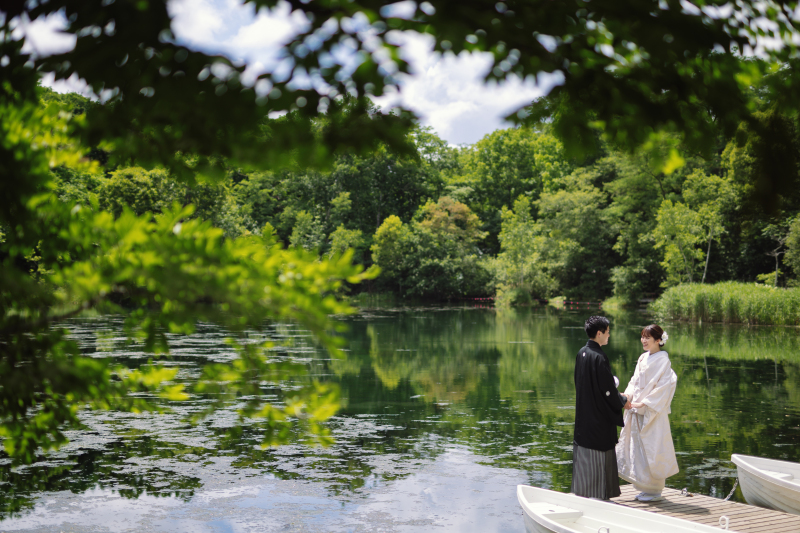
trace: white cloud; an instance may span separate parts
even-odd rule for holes
[[[44,57],[55,54],[68,52],[74,48],[76,41],[76,36],[62,32],[66,25],[66,18],[59,12],[46,17],[42,17],[30,22],[27,17],[17,18],[12,34],[17,39],[26,38],[22,49],[23,53],[28,53],[36,57]],[[60,93],[73,92],[89,96],[92,92],[85,81],[74,75],[65,80],[55,80],[55,74],[49,73],[44,76],[42,84]]]
[[[262,72],[274,67],[281,46],[306,25],[305,15],[297,11],[291,14],[289,4],[280,3],[276,9],[269,11],[263,9],[257,13],[252,4],[245,6],[237,0],[171,0],[168,5],[169,11],[173,18],[172,28],[177,40],[185,45],[208,53],[223,54],[235,62],[246,63],[251,70],[259,63]]]
[[[172,28],[174,33],[184,42],[199,45],[216,42],[218,35],[224,28],[224,12],[217,3],[210,0],[174,0],[168,3],[168,10],[173,19]]]
[[[502,117],[547,92],[551,86],[559,82],[559,76],[540,77],[541,86],[530,80],[511,79],[501,85],[487,85],[481,80],[492,62],[488,54],[468,54],[439,56],[432,54],[432,37],[406,33],[396,38],[402,42],[404,54],[412,67],[412,76],[401,76],[401,89],[375,100],[384,108],[401,105],[413,110],[442,137],[452,144],[473,143],[494,130],[505,126]],[[179,43],[207,53],[222,54],[247,66],[245,81],[253,82],[258,74],[274,69],[281,45],[308,23],[300,12],[290,13],[288,4],[280,4],[276,10],[256,12],[252,5],[243,6],[240,0],[171,0],[167,6],[173,19],[173,32]],[[31,50],[42,56],[65,51],[74,47],[75,38],[60,32],[67,23],[62,15],[53,16],[22,25],[16,31],[24,31]],[[73,91],[87,94],[88,89],[82,80],[74,79],[56,82],[51,75],[42,82],[60,92]]]
[[[55,75],[52,73],[46,73],[42,79],[42,85],[50,88],[59,93],[67,93],[72,92],[80,94],[89,98],[96,98],[93,91],[85,81],[73,73],[68,79],[55,80]]]
[[[303,15],[298,12],[291,14],[286,4],[282,4],[277,11],[266,14],[262,10],[251,23],[241,27],[230,41],[229,46],[245,55],[260,55],[265,54],[274,55],[278,48],[289,41],[291,37],[303,30],[306,24]]]
[[[523,81],[517,78],[512,78],[500,85],[483,83],[483,78],[491,64],[491,56],[487,53],[437,56],[432,53],[433,41],[430,36],[407,34],[398,39],[403,46],[405,59],[412,65],[412,76],[402,76],[402,83],[399,93],[385,96],[377,100],[384,107],[401,104],[413,110],[420,115],[423,123],[432,126],[442,138],[453,144],[473,143],[494,130],[508,126],[501,118],[544,94],[559,81],[558,75],[541,79],[548,85],[540,87],[533,80]]]
[[[66,25],[66,20],[63,14],[56,13],[46,17],[41,17],[31,22],[25,17],[18,22],[13,32],[13,36],[18,39],[24,35],[26,40],[22,51],[41,57],[69,51],[74,48],[76,41],[76,36],[62,32]]]

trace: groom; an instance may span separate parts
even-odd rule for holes
[[[573,449],[573,478],[570,492],[580,496],[607,500],[620,495],[615,446],[618,440],[616,426],[623,426],[623,408],[629,408],[628,399],[618,391],[608,358],[601,347],[607,344],[610,336],[610,323],[605,317],[593,316],[585,321],[585,330],[590,340],[579,351],[576,357],[574,377],[576,392],[576,410]]]

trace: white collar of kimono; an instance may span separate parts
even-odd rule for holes
[[[659,350],[658,352],[652,353],[648,352],[644,352],[642,355],[649,354],[650,357],[653,357],[662,354],[666,354],[668,353],[664,350]]]

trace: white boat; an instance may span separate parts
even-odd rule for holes
[[[631,508],[613,503],[601,501],[524,485],[517,485],[517,495],[523,511],[527,533],[712,533],[718,533],[727,527],[717,528],[681,519]]]
[[[743,495],[749,504],[773,509],[800,515],[800,463],[789,462],[744,455],[734,454],[730,459],[737,465],[739,481]]]

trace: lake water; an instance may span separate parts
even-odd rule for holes
[[[519,482],[564,491],[570,486],[574,405],[573,369],[575,353],[587,340],[581,324],[590,311],[527,309],[499,313],[490,308],[428,308],[366,309],[347,319],[346,359],[330,360],[305,332],[290,324],[274,324],[257,333],[274,339],[280,356],[308,363],[311,376],[339,384],[344,402],[330,425],[336,443],[325,449],[293,444],[269,450],[260,448],[262,429],[255,423],[233,432],[235,404],[194,426],[185,421],[208,401],[196,398],[176,404],[165,414],[84,412],[85,430],[70,432],[71,444],[31,465],[12,469],[7,459],[0,459],[0,531],[162,531],[167,532],[394,531],[522,532],[524,527],[514,490]],[[679,380],[670,418],[680,470],[666,485],[723,498],[732,489],[737,472],[729,457],[734,452],[800,462],[800,332],[793,328],[754,328],[711,325],[662,324],[671,336],[666,347]],[[86,353],[112,357],[129,366],[141,365],[149,356],[123,340],[120,317],[73,320],[68,325]],[[222,330],[205,324],[193,336],[175,336],[170,364],[179,365],[179,379],[190,384],[206,361],[226,361],[233,355]],[[650,320],[641,314],[612,315],[611,339],[606,351],[624,390],[641,350],[638,333]],[[743,501],[738,488],[732,499]]]

